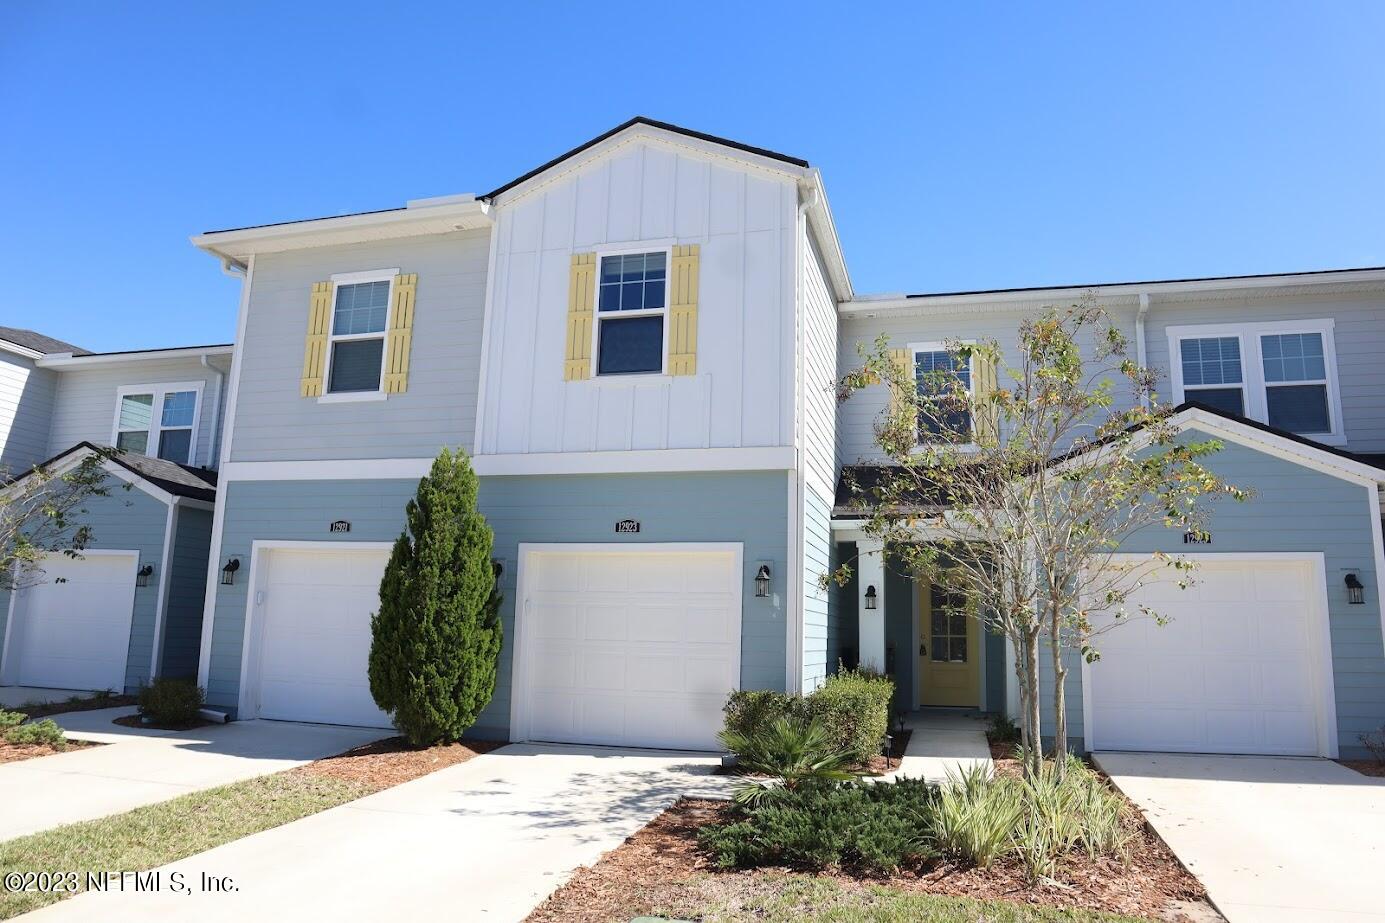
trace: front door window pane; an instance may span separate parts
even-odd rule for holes
[[[932,661],[942,663],[966,663],[968,659],[967,638],[968,629],[965,596],[957,593],[948,593],[935,585],[930,587],[930,602],[931,610],[930,623],[929,656]]]

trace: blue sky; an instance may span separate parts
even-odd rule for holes
[[[601,4],[584,10],[555,4],[364,3],[110,4],[9,0],[0,9],[0,267],[5,279],[0,324],[31,327],[93,349],[108,350],[229,341],[239,286],[186,241],[198,231],[397,206],[408,198],[486,190],[639,113],[807,158],[823,170],[856,287],[861,292],[935,291],[1385,265],[1385,55],[1385,3],[941,4]]]

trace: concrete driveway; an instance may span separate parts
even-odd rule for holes
[[[163,882],[175,871],[196,884],[203,874],[233,879],[235,890],[228,893],[89,893],[34,913],[34,921],[223,921],[297,919],[364,921],[448,918],[503,923],[521,920],[579,866],[595,862],[684,794],[725,796],[737,779],[711,774],[718,761],[713,754],[527,744],[510,746],[351,803],[226,845],[165,867]]]
[[[1379,884],[1385,865],[1385,779],[1368,778],[1331,761],[1315,759],[1122,753],[1096,753],[1093,759],[1142,810],[1163,839],[1207,888],[1212,901],[1231,923],[1364,921],[1385,919]]]
[[[129,707],[60,714],[52,718],[74,738],[104,741],[106,745],[0,765],[0,841],[65,824],[110,815],[191,792],[274,772],[337,753],[390,734],[380,730],[262,721],[239,722],[180,732],[125,728],[111,723],[115,717],[136,711]]]

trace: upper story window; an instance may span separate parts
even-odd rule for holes
[[[327,392],[333,394],[355,394],[380,391],[383,371],[385,335],[388,319],[393,270],[388,273],[352,274],[334,277],[335,291],[327,366]]]
[[[664,369],[668,255],[666,251],[612,254],[601,256],[599,265],[596,335],[597,375],[611,375],[642,373],[662,373]]]
[[[943,441],[964,443],[971,440],[972,422],[969,404],[958,396],[959,388],[969,396],[972,392],[972,374],[969,360],[964,360],[947,350],[944,344],[911,344],[910,349],[914,358],[914,372],[919,394],[922,399],[918,424],[920,444]]]
[[[1331,319],[1238,325],[1175,326],[1168,329],[1173,366],[1173,390],[1176,401],[1199,401],[1221,410],[1328,443],[1345,442],[1336,375],[1332,320]]]
[[[126,451],[153,456],[181,464],[194,465],[197,420],[203,383],[189,382],[121,387],[118,392],[115,426],[112,442],[116,447]]]

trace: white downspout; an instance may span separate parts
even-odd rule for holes
[[[208,355],[204,353],[200,357],[201,365],[213,373],[216,377],[216,390],[212,409],[211,428],[208,457],[210,464],[205,467],[215,467],[220,445],[220,425],[221,407],[224,396],[225,373],[209,361]]]
[[[1140,293],[1139,298],[1139,303],[1136,320],[1136,356],[1137,365],[1142,369],[1147,367],[1146,324],[1146,317],[1150,304],[1150,298],[1148,293]],[[1150,408],[1150,397],[1147,393],[1142,400],[1146,409]]]

